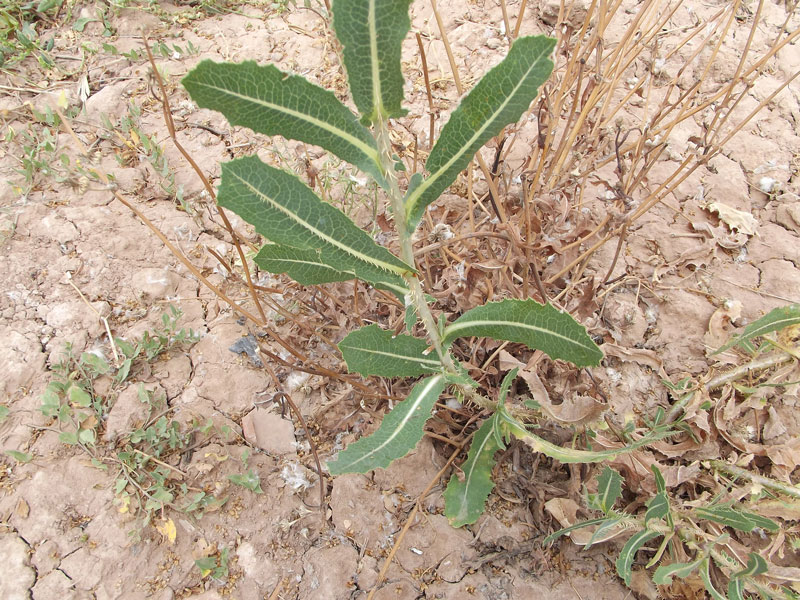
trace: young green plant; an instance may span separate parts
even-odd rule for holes
[[[485,337],[520,343],[581,367],[598,364],[603,355],[582,326],[569,315],[530,299],[507,299],[474,308],[452,322],[436,321],[420,281],[413,253],[413,236],[427,207],[450,186],[484,144],[521,118],[552,71],[555,40],[542,36],[517,38],[506,57],[485,75],[465,97],[445,125],[425,164],[426,175],[414,174],[404,194],[396,173],[403,168],[394,154],[389,135],[390,119],[403,117],[403,76],[401,70],[401,45],[410,28],[408,0],[337,0],[333,7],[333,27],[341,44],[351,95],[360,115],[355,115],[334,94],[298,76],[250,61],[236,64],[202,61],[182,82],[199,106],[221,111],[232,125],[246,126],[256,132],[318,145],[374,178],[390,200],[400,248],[399,257],[378,244],[341,211],[322,200],[295,175],[273,167],[252,156],[224,163],[217,201],[253,225],[268,240],[255,257],[256,264],[272,273],[285,273],[303,285],[331,283],[356,278],[393,293],[404,302],[409,333],[421,321],[426,338],[394,333],[373,324],[351,332],[339,345],[349,369],[365,376],[419,377],[408,397],[390,412],[375,433],[352,444],[327,466],[332,474],[363,472],[387,465],[411,451],[421,439],[434,404],[449,385],[479,405],[495,411],[476,434],[466,465],[470,468],[463,481],[455,476],[448,488],[446,513],[455,526],[476,521],[492,488],[491,473],[494,452],[504,446],[504,440],[515,435],[541,451],[558,453],[560,458],[573,452],[554,447],[528,431],[504,406],[503,400],[512,380],[507,377],[499,404],[476,392],[477,385],[450,350],[458,338]],[[601,460],[590,452],[573,460]]]

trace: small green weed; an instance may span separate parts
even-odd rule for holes
[[[26,2],[16,2],[9,0],[1,0],[0,5],[0,67],[10,66],[20,62],[29,56],[34,55],[42,68],[48,69],[53,68],[54,62],[49,53],[53,45],[53,39],[42,40],[37,30],[40,21],[49,18],[57,12],[64,0],[34,0]]]
[[[171,350],[188,346],[198,341],[199,336],[192,331],[177,326],[182,312],[172,306],[162,317],[160,326],[131,341],[115,338],[115,344],[121,354],[119,366],[115,366],[98,353],[83,352],[79,357],[67,345],[63,360],[51,368],[56,376],[48,385],[41,399],[41,410],[44,415],[53,418],[60,432],[59,439],[65,444],[79,446],[91,456],[94,465],[104,470],[115,469],[114,495],[120,512],[142,516],[138,529],[147,525],[167,506],[184,513],[199,517],[206,511],[219,509],[227,500],[201,489],[191,487],[183,481],[185,477],[179,466],[183,457],[190,453],[198,437],[216,435],[227,437],[231,433],[228,427],[216,428],[210,419],[204,422],[193,421],[188,428],[169,417],[170,409],[165,398],[139,384],[137,393],[139,402],[146,408],[147,416],[141,426],[120,436],[115,440],[104,440],[103,435],[107,418],[122,387],[130,384],[139,364],[152,361]],[[233,482],[260,493],[259,476],[251,470]],[[100,378],[106,378],[104,385],[100,385]]]

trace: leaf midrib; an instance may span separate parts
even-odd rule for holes
[[[353,146],[357,148],[374,162],[378,168],[380,164],[378,150],[347,132],[327,122],[307,114],[251,96],[239,93],[226,88],[219,87],[202,81],[198,81],[193,84],[200,86],[243,100],[255,103],[269,109],[284,113],[288,115],[309,123],[333,134],[341,138]]]
[[[357,346],[348,346],[346,345],[343,347],[365,353],[370,353],[383,356],[400,359],[411,362],[426,363],[438,367],[440,366],[440,362],[436,360],[421,358],[413,358],[406,355],[397,354],[378,350],[368,349]]]
[[[496,425],[496,422],[490,429],[479,447],[472,464],[470,465],[469,474],[465,474],[463,498],[466,500],[469,496],[468,491],[470,488],[470,483],[478,462],[488,442],[493,438]],[[462,507],[460,513],[462,520],[468,518],[468,514],[464,514],[469,512],[467,507],[468,503],[465,501],[461,503]]]
[[[373,111],[372,118],[378,118],[382,113],[382,104],[380,74],[377,41],[376,9],[375,0],[369,0],[368,18],[370,41],[370,56],[372,77],[373,99]]]
[[[354,465],[359,463],[374,455],[383,449],[388,445],[403,431],[418,407],[425,399],[432,388],[439,383],[443,376],[438,375],[431,378],[413,403],[404,417],[389,437],[381,444],[369,452],[363,455],[356,460],[349,463],[347,468],[352,469]]]
[[[450,168],[480,136],[487,129],[493,124],[497,117],[505,108],[510,102],[529,75],[533,69],[537,67],[542,58],[546,56],[549,52],[545,52],[539,56],[526,72],[524,76],[520,78],[512,91],[498,109],[494,112],[490,118],[485,121],[483,126],[477,130],[467,143],[462,146],[462,151],[456,154],[446,163],[422,182],[419,187],[414,190],[407,204],[406,215],[407,221],[413,213],[415,206],[426,190]]]
[[[408,271],[402,268],[369,256],[358,251],[326,234],[299,217],[289,209],[283,206],[254,186],[248,181],[235,173],[230,173],[237,179],[248,188],[256,195],[262,198],[272,206],[300,224],[319,238],[363,262],[371,264],[379,268],[401,275]]]
[[[534,332],[556,337],[575,346],[591,351],[596,350],[591,346],[585,345],[570,337],[566,336],[545,328],[516,321],[478,320],[469,320],[460,323],[456,322],[446,328],[444,337],[447,341],[452,337],[458,337],[457,335],[453,336],[453,332],[458,330],[475,326],[504,326],[528,329]]]

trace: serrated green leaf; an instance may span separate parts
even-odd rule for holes
[[[499,134],[503,127],[518,120],[536,96],[540,87],[550,75],[554,64],[549,57],[555,46],[556,40],[543,36],[518,38],[503,61],[487,73],[462,101],[443,128],[439,137],[430,154],[425,166],[429,174],[426,179],[413,178],[405,199],[406,217],[411,229],[416,227],[426,207],[438,198],[442,193],[468,165],[475,153],[490,139]]]
[[[713,600],[728,600],[725,596],[716,590],[711,580],[709,569],[710,567],[710,558],[705,558],[700,565],[699,572],[705,588]]]
[[[665,492],[658,492],[647,504],[648,509],[645,514],[645,525],[652,519],[668,519],[670,515],[670,509],[668,497]]]
[[[404,79],[401,70],[401,46],[410,26],[408,8],[411,0],[335,0],[333,7],[333,26],[337,36],[343,47],[343,58],[353,99],[362,116],[362,123],[371,124],[381,115],[385,118],[402,116],[407,112],[402,109]]]
[[[663,493],[666,491],[666,487],[664,478],[656,464],[651,465],[651,469],[654,474],[655,479],[656,489],[658,493]]]
[[[302,285],[315,285],[348,280],[356,277],[352,272],[344,272],[334,269],[323,262],[318,250],[304,250],[276,244],[264,244],[254,258],[254,262],[262,269],[274,274],[286,273],[293,279]]]
[[[580,367],[597,365],[603,357],[603,353],[587,334],[585,328],[570,315],[559,311],[549,304],[542,305],[531,299],[525,300],[506,299],[498,302],[491,302],[468,311],[445,329],[444,342],[448,344],[458,337],[478,336],[522,343],[533,349],[541,350],[552,358],[567,360]]]
[[[498,402],[502,405],[505,401],[514,379],[516,379],[519,369],[515,368],[508,372],[502,381],[499,391],[498,398]]]
[[[709,507],[699,507],[694,510],[699,517],[745,532],[750,532],[759,527],[772,532],[778,531],[779,527],[777,523],[765,517],[748,512],[736,510],[726,506],[713,506]]]
[[[590,548],[596,543],[606,541],[609,537],[604,537],[608,531],[616,527],[621,523],[627,520],[625,517],[614,517],[612,518],[608,518],[596,528],[589,540],[585,545],[584,548],[588,550]],[[611,533],[611,537],[618,535],[619,531]]]
[[[318,250],[303,250],[277,244],[265,244],[255,256],[253,261],[261,268],[272,273],[284,273],[302,285],[314,285],[349,280],[357,278],[354,272],[337,270],[327,265]],[[403,278],[393,273],[386,272],[384,277],[384,281],[372,283],[377,287],[391,291],[401,299],[408,291],[408,288]]]
[[[219,204],[234,211],[242,218],[255,226],[256,230],[274,243],[299,249],[317,251],[327,265],[336,270],[353,272],[355,276],[371,283],[380,284],[414,269],[374,242],[368,234],[359,228],[341,211],[320,199],[295,176],[265,164],[258,157],[250,156],[222,164],[222,180],[218,197]]]
[[[340,452],[336,460],[327,464],[331,475],[346,473],[365,473],[376,468],[387,468],[392,461],[405,455],[415,447],[424,434],[424,424],[430,417],[433,406],[445,387],[445,380],[441,374],[421,380],[414,386],[408,398],[400,403],[385,416],[380,426],[376,432],[351,444],[344,451]]]
[[[663,565],[658,567],[653,576],[653,582],[657,585],[668,585],[672,583],[673,577],[685,578],[692,574],[699,566],[703,559],[699,559],[694,561],[686,563],[675,563],[668,565]]]
[[[341,341],[338,346],[347,364],[349,371],[359,373],[364,376],[373,375],[389,377],[416,376],[438,371],[441,367],[440,361],[433,355],[426,354],[429,345],[425,340],[402,334],[395,336],[392,331],[382,329],[376,325],[368,325],[352,332]]]
[[[744,600],[743,591],[744,593],[744,580],[736,578],[730,578],[728,586],[728,600]]]
[[[589,526],[602,523],[608,520],[606,516],[598,518],[580,522],[559,530],[548,536],[541,542],[544,546],[554,541],[560,537],[569,533],[575,530],[581,529]]]
[[[739,335],[734,337],[728,342],[718,349],[712,355],[723,352],[734,346],[745,343],[754,338],[773,332],[778,331],[790,326],[800,324],[800,303],[774,309],[764,316],[745,327],[744,331]]]
[[[596,495],[598,507],[603,513],[608,514],[614,504],[621,494],[622,488],[622,478],[618,472],[606,466],[603,470],[598,478],[598,490]]]
[[[483,512],[486,501],[494,486],[491,476],[495,463],[494,454],[505,447],[499,429],[499,420],[496,412],[492,417],[486,420],[474,435],[466,460],[462,466],[463,482],[455,473],[451,478],[444,494],[445,504],[445,515],[453,527],[458,527],[475,522]]]
[[[278,135],[320,146],[373,176],[380,185],[385,186],[376,142],[370,132],[358,122],[357,117],[330,92],[298,76],[285,74],[272,65],[260,66],[252,60],[241,63],[219,63],[205,59],[181,81],[198,106],[221,112],[232,125],[241,125],[267,135]]]
[[[768,565],[765,559],[757,553],[751,552],[748,556],[747,566],[742,570],[737,572],[732,575],[733,578],[752,577],[768,572]]]
[[[632,566],[637,552],[649,541],[661,535],[657,532],[645,529],[638,532],[629,539],[623,547],[616,561],[616,569],[619,576],[624,580],[626,585],[630,587],[632,571]]]

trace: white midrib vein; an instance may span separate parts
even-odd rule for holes
[[[409,270],[369,256],[356,250],[334,238],[326,234],[300,218],[289,209],[281,205],[254,186],[248,181],[244,179],[234,172],[232,175],[259,197],[281,212],[288,216],[324,241],[340,249],[362,261],[373,265],[385,270],[401,275]]]
[[[370,41],[370,53],[373,97],[373,118],[377,118],[381,114],[383,109],[378,52],[377,41],[376,11],[375,0],[370,0],[369,4],[368,17]]]
[[[327,122],[307,114],[251,96],[244,95],[226,88],[222,88],[205,82],[195,82],[195,85],[203,86],[210,89],[233,97],[260,105],[268,109],[277,111],[307,122],[313,125],[331,133],[344,140],[352,146],[357,148],[373,161],[378,169],[380,164],[377,150],[368,144],[345,131]]]
[[[416,410],[425,399],[432,388],[438,385],[443,376],[439,375],[430,378],[425,386],[410,406],[408,411],[404,417],[389,437],[381,444],[374,449],[352,462],[348,464],[348,468],[352,468],[352,466],[364,461],[379,452],[387,446],[403,431],[410,420],[414,415]]]
[[[594,350],[591,346],[585,345],[571,338],[545,328],[514,321],[514,322],[491,320],[469,320],[462,323],[456,322],[445,329],[444,339],[449,339],[452,337],[459,337],[453,333],[466,328],[477,326],[504,326],[527,329],[536,332],[559,338],[570,344],[575,345],[588,350]]]
[[[357,350],[361,352],[390,357],[423,364],[430,364],[437,368],[441,366],[441,363],[437,360],[421,358],[414,358],[404,355],[398,354],[377,350],[369,349],[365,349],[361,347],[352,347],[353,350]]]
[[[486,446],[493,437],[494,435],[493,426],[487,433],[480,445],[476,450],[475,459],[470,466],[468,473],[465,473],[464,490],[463,495],[465,499],[469,496],[470,483],[476,468],[479,458],[483,453]],[[466,501],[461,503],[461,510],[459,511],[459,515],[462,519],[466,518],[468,509]]]
[[[543,53],[534,61],[526,72],[524,76],[520,78],[518,82],[499,107],[472,136],[467,143],[462,146],[462,151],[457,153],[434,173],[430,174],[412,193],[406,204],[406,218],[408,219],[413,213],[417,203],[427,189],[449,169],[457,160],[461,158],[477,139],[479,139],[483,134],[494,122],[497,117],[506,107],[513,98],[532,71],[539,65],[540,61],[548,55],[548,53]]]
[[[350,275],[354,278],[357,278],[353,271],[337,269],[322,262],[317,262],[306,260],[287,258],[278,258],[268,257],[267,260],[284,263],[289,263],[329,269],[329,270],[346,275]],[[378,281],[379,284],[391,289],[402,293],[406,293],[408,292],[407,288],[385,281]]]

